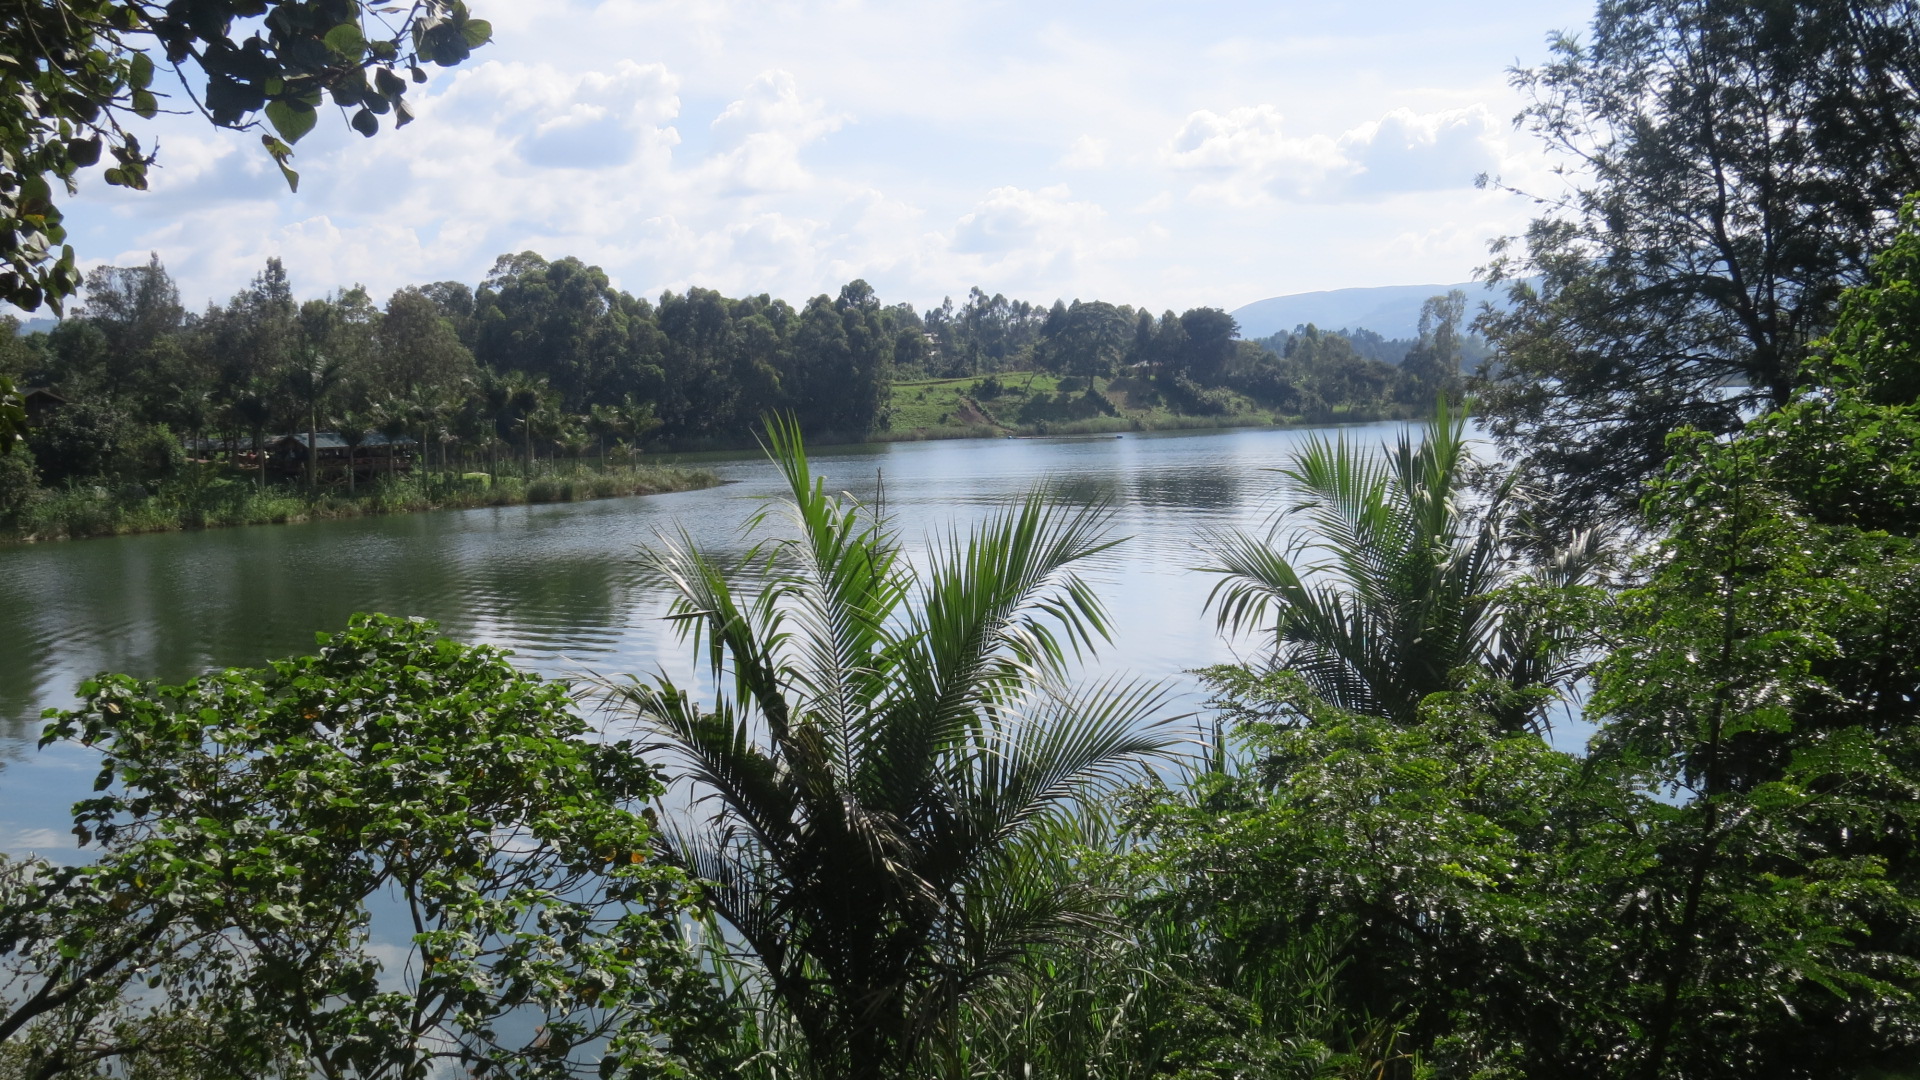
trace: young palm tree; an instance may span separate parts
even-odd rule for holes
[[[402,399],[392,399],[376,405],[371,411],[370,420],[376,430],[386,437],[386,459],[389,482],[396,476],[399,453],[399,440],[410,434],[413,424],[407,403]]]
[[[1122,781],[1172,743],[1154,717],[1163,700],[1157,687],[1115,681],[1076,691],[1063,682],[1068,663],[1108,635],[1104,609],[1072,566],[1109,546],[1100,512],[1067,512],[1036,493],[973,530],[935,544],[924,571],[907,564],[893,535],[871,510],[812,478],[794,422],[770,424],[771,453],[787,480],[791,535],[763,542],[750,556],[766,583],[750,595],[684,535],[649,555],[650,565],[679,595],[672,615],[704,649],[721,690],[710,708],[665,676],[607,684],[615,702],[659,738],[655,747],[683,763],[701,823],[667,827],[662,853],[703,881],[727,943],[752,965],[774,1028],[796,1029],[811,1072],[835,1079],[901,1077],[952,1033],[963,1002],[1020,969],[1034,948],[1100,925],[1103,898],[1071,875],[1037,872],[1064,855],[1076,807]]]
[[[631,448],[640,438],[659,426],[659,420],[654,416],[652,403],[638,401],[633,394],[627,393],[620,402],[609,405],[593,405],[585,419],[587,428],[597,439],[602,471],[606,469],[609,441],[627,447],[631,456]]]
[[[287,371],[287,383],[292,396],[307,421],[307,486],[310,495],[316,492],[318,483],[317,433],[323,408],[345,376],[345,366],[341,360],[309,347]]]
[[[1222,575],[1207,598],[1222,630],[1264,627],[1274,636],[1273,665],[1297,671],[1328,703],[1410,724],[1427,695],[1454,688],[1461,668],[1477,668],[1514,690],[1495,711],[1503,724],[1514,729],[1538,723],[1546,704],[1542,693],[1567,686],[1578,677],[1580,642],[1549,615],[1553,605],[1538,602],[1542,588],[1570,593],[1592,580],[1598,553],[1591,536],[1579,536],[1538,577],[1527,577],[1505,534],[1517,522],[1510,478],[1476,504],[1467,486],[1472,457],[1466,446],[1464,414],[1454,415],[1442,400],[1418,445],[1405,435],[1378,456],[1339,438],[1314,436],[1282,471],[1288,504],[1272,530],[1262,536],[1239,531],[1217,535],[1206,545],[1216,564],[1203,569]]]
[[[503,434],[511,432],[521,435],[525,455],[526,477],[530,483],[534,475],[534,441],[537,433],[543,433],[551,427],[552,415],[558,410],[545,377],[531,377],[517,371],[511,371],[498,378],[494,394],[500,405],[499,423]]]
[[[229,387],[226,393],[226,407],[236,423],[250,433],[256,470],[257,487],[264,491],[266,484],[266,457],[264,447],[264,435],[278,411],[280,398],[275,385],[265,378],[253,377]]]
[[[377,421],[373,414],[356,409],[343,413],[336,422],[336,431],[347,448],[348,453],[346,475],[349,496],[357,490],[357,459],[358,449],[374,431]]]
[[[570,472],[578,472],[580,459],[593,443],[593,435],[586,427],[589,417],[560,413],[552,437],[556,450],[566,455],[570,461],[569,468]]]

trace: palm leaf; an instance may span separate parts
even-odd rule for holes
[[[649,570],[676,598],[670,613],[713,669],[720,699],[703,709],[665,677],[601,681],[606,700],[653,734],[646,748],[674,762],[695,796],[688,820],[662,832],[663,851],[706,883],[714,907],[763,974],[738,985],[763,987],[786,1020],[768,1030],[801,1031],[814,1069],[824,1075],[878,1075],[945,1030],[956,1003],[1010,974],[1033,944],[1081,927],[1098,907],[1071,889],[1016,885],[1013,868],[1037,860],[1073,808],[1132,776],[1171,743],[1153,717],[1165,702],[1159,687],[1116,682],[1075,690],[1064,685],[1069,668],[1111,634],[1104,607],[1074,566],[1112,546],[1100,507],[1066,510],[1037,494],[992,515],[963,538],[953,533],[933,544],[925,569],[912,567],[878,516],[811,475],[796,427],[778,418],[767,426],[767,445],[786,482],[786,493],[754,515],[749,526],[764,536],[747,555],[763,583],[751,596],[737,593],[728,567],[701,553],[683,532],[646,555]]]
[[[1506,534],[1513,482],[1506,480],[1477,502],[1466,481],[1472,459],[1466,444],[1465,414],[1454,414],[1442,400],[1418,442],[1406,434],[1377,454],[1364,452],[1345,439],[1313,436],[1280,472],[1285,500],[1280,518],[1264,535],[1235,530],[1211,535],[1201,544],[1213,561],[1202,569],[1218,576],[1205,602],[1224,633],[1263,629],[1272,637],[1271,664],[1297,671],[1319,695],[1342,708],[1413,722],[1425,696],[1453,687],[1457,671],[1473,667],[1520,687],[1565,687],[1578,646],[1570,637],[1527,625],[1506,598],[1526,578]]]

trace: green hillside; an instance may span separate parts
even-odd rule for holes
[[[1106,432],[1281,425],[1304,420],[1265,408],[1243,395],[1226,390],[1215,390],[1207,412],[1178,411],[1145,379],[1126,377],[1096,379],[1090,396],[1084,379],[1041,372],[1013,372],[984,377],[929,379],[896,382],[892,387],[890,423],[880,439],[946,438],[963,436],[1087,434]],[[1336,409],[1336,419],[1361,421],[1383,418],[1350,409]]]

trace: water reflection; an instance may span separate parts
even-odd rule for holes
[[[701,676],[662,619],[664,599],[638,576],[632,554],[659,533],[683,528],[709,550],[739,554],[746,548],[740,525],[777,489],[778,476],[763,460],[737,458],[703,462],[731,482],[708,491],[570,505],[503,508],[0,548],[0,759],[0,851],[17,845],[8,838],[61,819],[72,779],[87,773],[30,750],[42,708],[69,703],[79,681],[104,669],[175,682],[215,667],[254,664],[311,648],[314,631],[339,629],[352,612],[370,610],[435,619],[453,637],[512,648],[526,666],[546,674],[667,670],[683,680]],[[1074,500],[1113,507],[1115,535],[1131,538],[1089,569],[1111,610],[1118,639],[1098,668],[1186,681],[1185,670],[1232,657],[1200,610],[1208,582],[1193,573],[1195,538],[1212,527],[1261,525],[1271,509],[1272,473],[1304,436],[1300,431],[1246,431],[1076,440],[984,440],[828,449],[813,458],[829,486],[884,503],[911,545],[966,525],[1038,485]]]

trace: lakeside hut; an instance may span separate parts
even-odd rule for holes
[[[69,404],[69,400],[49,387],[24,387],[19,393],[30,426],[38,426],[46,416],[58,408]]]
[[[380,433],[369,433],[354,446],[336,432],[316,432],[313,441],[317,483],[328,486],[345,486],[351,468],[355,483],[366,483],[382,475],[410,473],[416,454],[416,440],[407,436],[390,437]],[[275,477],[285,479],[305,479],[309,459],[308,433],[300,432],[273,437],[265,445],[267,471]]]

